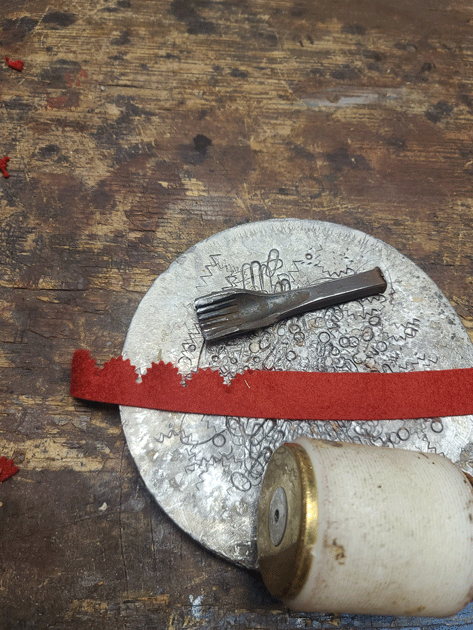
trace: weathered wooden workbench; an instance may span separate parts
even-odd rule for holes
[[[26,629],[263,628],[379,627],[406,625],[402,620],[288,614],[266,591],[258,575],[233,566],[199,547],[171,522],[146,491],[125,444],[117,407],[72,401],[68,393],[71,354],[78,347],[88,348],[100,361],[119,354],[134,311],[151,283],[180,253],[207,236],[236,224],[276,217],[325,219],[362,230],[393,245],[423,268],[448,296],[466,326],[473,330],[473,143],[473,9],[466,0],[234,0],[4,0],[0,7],[0,157],[8,154],[10,178],[0,180],[0,456],[12,457],[21,471],[0,486],[0,630]],[[433,627],[472,623],[473,613],[469,608],[458,619],[428,623]],[[4,56],[25,61],[21,74],[3,63]]]

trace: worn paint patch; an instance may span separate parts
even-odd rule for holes
[[[194,178],[190,177],[182,180],[185,187],[187,197],[199,197],[208,196],[208,190],[206,186],[200,181]]]
[[[394,101],[400,98],[401,94],[401,90],[396,89],[388,90],[374,90],[371,89],[345,94],[339,91],[326,91],[312,97],[301,98],[301,102],[308,107],[317,109],[322,108],[346,108],[380,103]]]
[[[66,88],[71,86],[71,78],[80,75],[82,68],[81,64],[76,61],[69,60],[60,58],[54,61],[47,67],[42,70],[39,75],[39,79],[41,83],[52,89]]]
[[[70,620],[77,615],[86,613],[91,614],[107,614],[109,606],[108,602],[89,599],[77,600],[77,599],[72,601],[67,612],[66,611],[65,619],[69,621]]]
[[[46,108],[53,109],[65,109],[65,110],[78,107],[80,100],[80,96],[78,92],[72,90],[66,94],[62,94],[55,96],[46,95]]]
[[[201,595],[194,597],[190,594],[189,599],[191,603],[191,614],[194,619],[198,620],[202,619],[203,615],[202,609],[203,595]]]
[[[86,472],[102,470],[106,462],[111,459],[115,459],[114,455],[106,445],[98,442],[94,445],[99,453],[94,455],[84,451],[85,441],[78,441],[73,443],[70,439],[47,437],[48,438],[22,440],[21,449],[25,454],[25,458],[21,464],[22,470],[52,470],[56,471],[65,469],[80,472]],[[0,452],[7,452],[7,449],[11,449],[11,443],[5,440],[0,440]]]
[[[114,617],[118,608],[128,611],[133,610],[136,612],[140,610],[152,611],[169,605],[169,594],[160,595],[147,597],[127,598],[120,601],[114,602],[92,599],[88,598],[84,599],[76,599],[71,602],[65,615],[65,620],[70,621],[76,618],[80,618],[84,615],[96,615],[100,617],[107,617],[112,610]]]

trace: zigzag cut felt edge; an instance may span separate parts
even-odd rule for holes
[[[208,368],[197,370],[183,385],[177,368],[168,362],[153,363],[139,383],[135,367],[121,356],[110,360],[100,369],[88,351],[79,349],[75,352],[72,360],[70,393],[73,397],[99,402],[187,413],[294,420],[376,420],[425,418],[473,414],[473,368],[395,373],[336,373],[248,370],[238,375],[227,386],[219,373]]]

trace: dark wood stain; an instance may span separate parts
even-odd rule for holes
[[[340,147],[333,152],[325,154],[325,156],[330,165],[338,172],[344,169],[361,170],[371,170],[371,167],[364,156],[357,154],[350,154],[348,150],[344,147]]]
[[[454,106],[442,100],[441,100],[427,109],[425,113],[426,118],[431,122],[436,124],[440,122],[444,118],[450,116],[454,108]]]
[[[197,34],[210,35],[216,33],[216,28],[214,23],[203,17],[199,14],[198,9],[205,7],[206,2],[199,0],[172,0],[170,9],[173,16],[178,20],[185,23],[187,25],[189,34]]]
[[[239,78],[244,79],[248,78],[248,73],[238,68],[233,68],[230,72],[230,76],[234,77],[235,78]]]
[[[118,37],[113,38],[110,42],[110,43],[115,46],[119,46],[128,45],[129,44],[131,40],[130,33],[128,30],[122,30]]]
[[[70,80],[71,75],[80,72],[81,68],[81,64],[77,61],[60,58],[60,59],[55,60],[47,67],[41,70],[38,77],[40,82],[49,88],[65,88],[69,86],[68,80]]]
[[[330,76],[335,79],[342,81],[355,81],[359,79],[360,75],[359,71],[355,68],[352,67],[348,64],[344,64],[342,67],[335,69],[330,72]]]
[[[20,43],[33,31],[38,24],[39,20],[26,15],[19,18],[6,18],[1,24],[2,30],[0,34],[0,45],[7,47]]]
[[[65,12],[57,11],[47,13],[42,19],[41,22],[53,28],[66,28],[70,26],[76,22],[77,18],[75,14]]]
[[[366,35],[366,29],[363,25],[359,24],[344,24],[341,29],[342,33],[343,33],[351,35],[362,36]]]
[[[195,150],[199,152],[200,153],[205,153],[207,149],[212,143],[212,141],[206,136],[202,134],[198,134],[198,135],[194,137],[193,141]]]

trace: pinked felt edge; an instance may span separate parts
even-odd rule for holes
[[[334,373],[261,370],[249,370],[237,375],[229,384],[225,384],[219,372],[208,368],[198,370],[183,382],[177,368],[170,363],[154,363],[140,379],[130,361],[122,357],[112,358],[100,368],[87,350],[76,350],[72,361],[70,394],[74,397],[99,402],[187,413],[277,419],[304,420],[374,420],[407,419],[467,415],[473,414],[473,368],[395,373],[360,373],[342,372]]]

